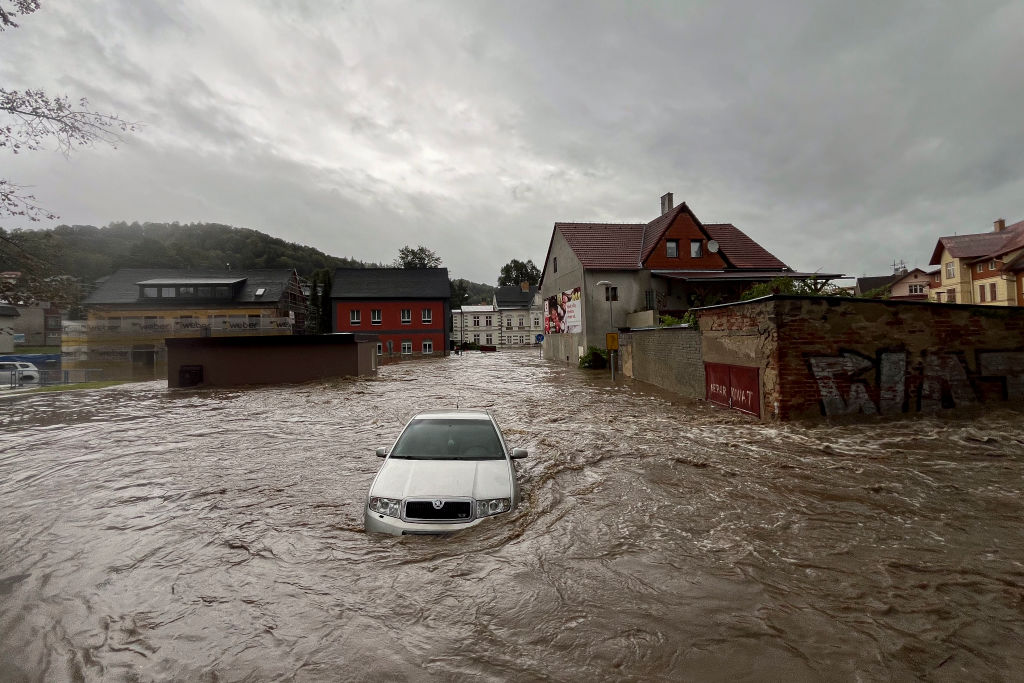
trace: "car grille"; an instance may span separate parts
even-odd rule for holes
[[[406,502],[405,518],[410,521],[470,521],[471,515],[471,502],[463,500],[443,500],[440,509],[435,508],[432,500],[410,500]]]

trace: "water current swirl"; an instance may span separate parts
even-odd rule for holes
[[[1012,680],[1024,669],[1024,427],[1019,413],[838,425],[766,424],[643,385],[540,360],[534,353],[502,352],[386,366],[377,378],[264,388],[169,391],[161,381],[90,391],[8,396],[0,399],[0,680],[475,680]],[[372,449],[390,443],[411,412],[457,405],[492,409],[512,445],[530,449],[518,468],[524,499],[519,510],[452,537],[382,537],[361,531],[366,490],[380,462]]]

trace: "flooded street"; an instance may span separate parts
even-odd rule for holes
[[[169,391],[160,381],[92,391],[25,395],[0,401],[0,672],[1,680],[480,680],[1018,680],[1024,665],[1024,427],[1019,412],[992,413],[973,421],[935,418],[845,426],[767,425],[642,385],[545,362],[533,352],[465,356],[383,367],[378,378],[235,390]],[[454,537],[387,537],[362,533],[365,494],[380,462],[373,448],[390,444],[411,412],[456,405],[492,409],[510,445],[531,451],[518,465],[524,503],[515,511]]]

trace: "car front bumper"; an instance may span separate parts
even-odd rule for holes
[[[401,519],[372,512],[368,508],[364,510],[364,528],[367,533],[382,533],[396,535],[436,535],[453,533],[474,527],[488,517],[482,517],[468,522],[450,523],[436,523],[408,522]]]

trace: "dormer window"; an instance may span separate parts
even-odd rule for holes
[[[690,240],[690,250],[691,258],[701,258],[703,255],[703,240]]]
[[[671,239],[666,241],[666,258],[678,258],[678,240]]]

